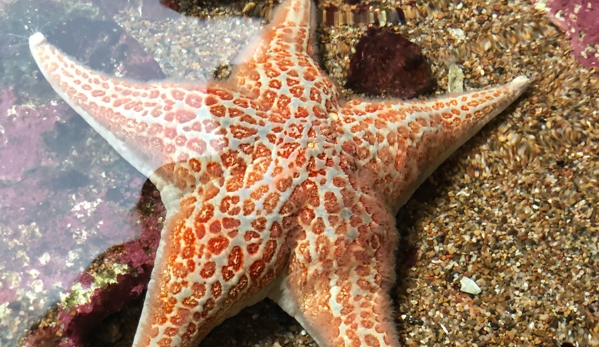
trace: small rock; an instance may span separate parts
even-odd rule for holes
[[[449,68],[448,83],[448,92],[464,92],[463,85],[464,75],[462,69],[458,66],[456,64],[452,64]]]
[[[481,288],[471,279],[467,277],[462,277],[460,281],[461,286],[460,290],[467,293],[476,295],[481,293]]]

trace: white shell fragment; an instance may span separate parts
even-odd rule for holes
[[[460,281],[461,285],[460,290],[467,293],[476,295],[477,294],[481,293],[481,288],[471,279],[467,277],[462,277]]]

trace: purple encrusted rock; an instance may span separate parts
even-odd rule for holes
[[[111,247],[99,257],[80,275],[73,282],[73,288],[80,288],[80,293],[70,293],[72,297],[87,293],[85,300],[72,304],[69,299],[61,301],[41,322],[40,326],[36,329],[32,329],[24,341],[24,346],[37,347],[37,343],[46,339],[53,341],[49,346],[72,347],[80,347],[89,345],[90,332],[101,323],[104,318],[113,313],[122,309],[126,303],[140,295],[145,290],[149,280],[160,236],[161,222],[165,214],[165,210],[162,204],[154,186],[147,181],[143,189],[137,206],[136,213],[125,216],[132,223],[139,223],[141,230],[141,235],[135,240]]]
[[[41,107],[36,109],[29,106],[13,106],[16,99],[10,90],[0,91],[0,180],[19,180],[27,168],[50,165],[52,161],[51,155],[44,155],[43,150],[40,146],[41,134],[52,129],[56,121],[56,117],[67,109],[66,105],[58,106]]]
[[[386,95],[401,98],[412,98],[429,92],[433,89],[434,85],[430,68],[419,47],[391,29],[385,27],[381,28],[369,28],[366,33],[356,45],[355,54],[351,57],[346,86],[358,93],[370,95]]]
[[[573,52],[577,60],[586,68],[599,68],[599,0],[549,0],[543,6],[541,2],[537,2],[537,6],[541,6],[548,14],[551,20],[563,30],[570,38]]]

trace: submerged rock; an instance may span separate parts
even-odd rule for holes
[[[355,49],[355,53],[351,58],[346,87],[351,89],[358,93],[370,95],[386,95],[401,98],[412,98],[432,91],[434,84],[430,68],[419,47],[391,29],[384,27],[380,28],[370,28],[357,44]]]

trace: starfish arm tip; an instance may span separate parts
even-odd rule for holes
[[[46,40],[45,36],[40,32],[36,32],[29,37],[29,43],[32,48],[37,46],[43,44]]]
[[[524,90],[530,83],[530,79],[527,77],[523,75],[521,75],[513,80],[510,84],[513,89],[518,90]]]

